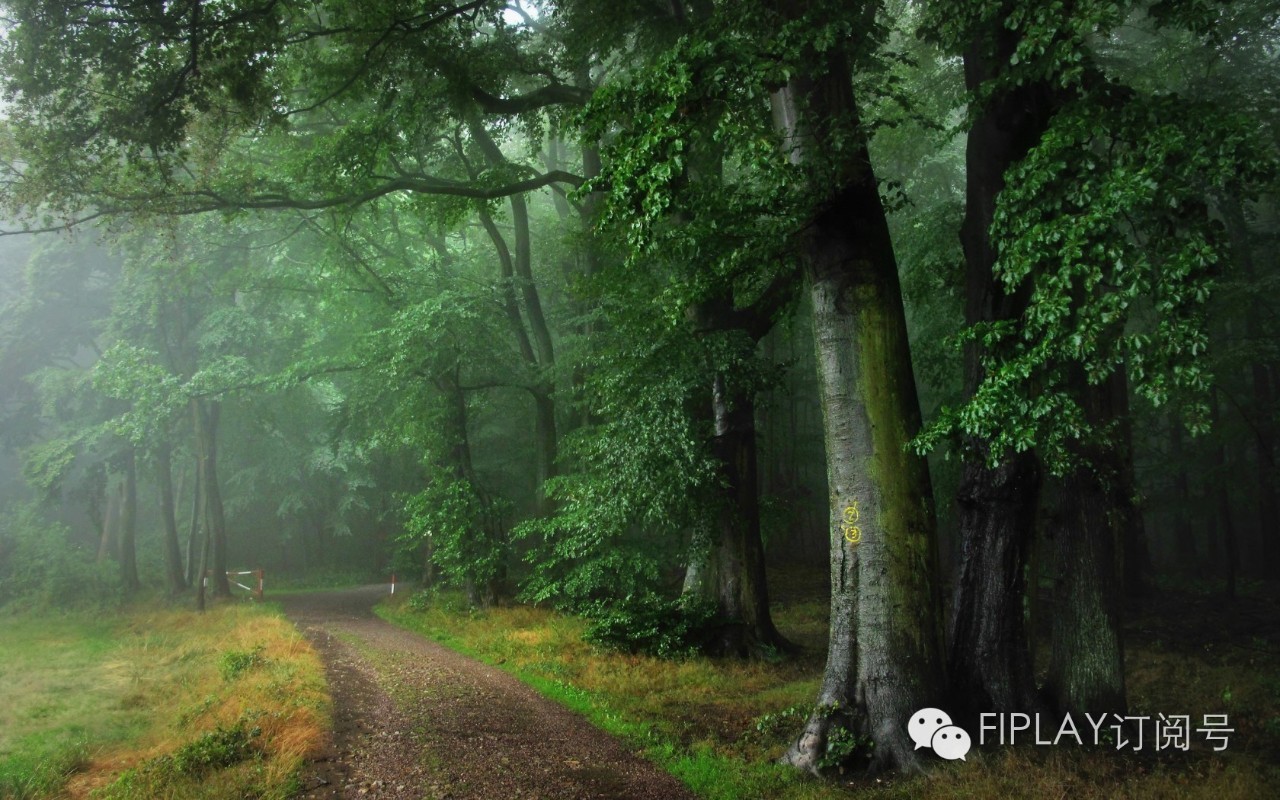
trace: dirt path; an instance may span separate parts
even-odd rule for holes
[[[496,800],[503,798],[562,800],[690,800],[694,797],[677,780],[634,753],[626,744],[594,727],[582,717],[542,697],[510,675],[379,620],[370,610],[386,587],[364,588],[289,597],[284,609],[322,654],[334,703],[334,741],[304,774],[301,798],[383,798],[399,800]]]

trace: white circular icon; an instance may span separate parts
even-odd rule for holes
[[[945,712],[936,708],[924,708],[913,714],[908,724],[909,735],[915,743],[915,749],[931,747],[932,738],[937,730],[943,727],[952,725],[952,720]]]
[[[932,748],[937,755],[948,760],[964,760],[971,747],[971,740],[966,731],[956,725],[947,725],[936,730],[931,741]]]

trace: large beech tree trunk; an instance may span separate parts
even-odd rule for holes
[[[1122,576],[1118,561],[1123,533],[1116,513],[1120,506],[1119,490],[1123,456],[1117,448],[1100,445],[1081,446],[1076,454],[1080,464],[1064,477],[1062,496],[1052,529],[1055,583],[1050,662],[1046,690],[1060,712],[1081,713],[1124,713],[1126,706],[1123,645],[1121,625]],[[1071,380],[1089,421],[1097,431],[1117,417],[1115,380],[1088,386],[1082,369],[1074,366]]]
[[[1025,574],[1039,497],[1040,475],[1035,454],[999,454],[993,466],[986,441],[969,439],[957,494],[959,552],[948,636],[948,675],[954,710],[969,716],[984,712],[1035,711],[1039,706],[1024,620]],[[1018,319],[1027,304],[1027,293],[1007,294],[992,272],[998,254],[989,232],[1006,171],[1034,146],[1046,129],[1055,107],[1052,90],[1043,84],[1029,83],[990,97],[976,108],[966,144],[966,212],[960,233],[966,260],[966,324]],[[1006,63],[1018,44],[1017,34],[999,25],[974,41],[964,54],[965,87],[976,93]],[[983,378],[980,344],[971,341],[964,351],[964,396],[972,398]]]
[[[860,137],[839,188],[812,221],[800,240],[806,283],[811,297],[829,481],[832,588],[831,630],[828,661],[819,695],[820,708],[783,759],[812,772],[820,769],[835,726],[848,728],[872,738],[871,767],[917,770],[922,764],[905,725],[911,714],[940,700],[943,686],[936,575],[935,522],[927,463],[906,448],[920,427],[920,416],[899,281],[885,214],[870,163],[845,60],[832,53],[819,79],[795,78],[773,96],[775,124],[783,132],[793,160],[800,166],[823,150],[822,128],[835,120],[849,120],[840,133]]]

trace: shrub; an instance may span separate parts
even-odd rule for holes
[[[116,567],[113,563],[96,563],[96,555],[85,548],[69,541],[70,535],[66,526],[47,519],[34,504],[17,505],[0,515],[0,553],[6,556],[0,559],[0,604],[21,601],[34,606],[65,609],[101,607],[118,603],[122,595]]]
[[[600,604],[590,614],[591,622],[583,637],[593,644],[631,652],[641,652],[665,658],[678,658],[693,655],[702,649],[707,633],[713,626],[715,618],[714,610],[704,605],[691,603],[682,598],[672,600],[653,595],[645,595],[638,597],[630,597],[612,604]]]

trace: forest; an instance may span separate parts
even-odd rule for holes
[[[49,755],[23,738],[25,712],[0,713],[1,797],[488,797],[379,781],[308,796],[307,768],[263,768],[263,754],[302,714],[318,732],[297,737],[300,764],[341,724],[347,688],[311,628],[347,586],[377,586],[377,616],[570,697],[597,697],[606,728],[676,776],[689,797],[1010,796],[1256,797],[1280,784],[1280,310],[1280,8],[1268,0],[470,0],[0,0],[0,650],[37,635],[44,620],[106,621],[175,655],[187,630],[226,631],[217,694],[247,674],[283,680],[285,659],[315,647],[314,709],[262,712],[279,683],[205,733],[260,766],[222,796],[197,787],[212,762],[166,754],[105,784],[74,775],[110,770],[90,731],[48,785],[5,778]],[[756,694],[659,700],[658,677],[700,671]],[[699,779],[670,765],[698,756],[762,772],[737,788],[716,766]],[[543,786],[541,797],[641,797],[572,766],[586,795]],[[245,596],[279,602],[289,624],[245,610]],[[661,741],[609,728],[632,711]],[[236,638],[279,623],[277,645]],[[613,670],[617,690],[574,683]],[[573,628],[561,654],[538,637]],[[0,684],[18,674],[0,655]]]

